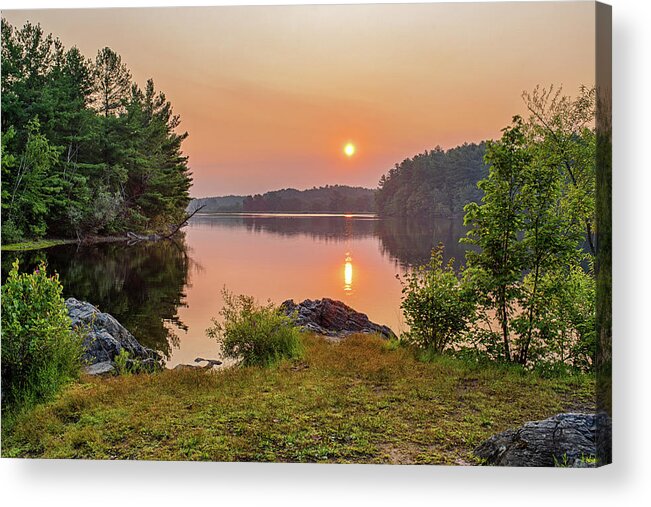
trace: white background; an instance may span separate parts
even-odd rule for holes
[[[583,504],[604,505],[651,505],[651,423],[648,372],[651,368],[649,285],[651,181],[649,177],[651,145],[648,123],[651,116],[650,103],[651,20],[648,0],[613,0],[614,162],[613,180],[614,308],[614,465],[597,470],[466,468],[461,467],[329,465],[186,463],[18,460],[0,459],[0,499],[4,505],[150,505],[219,504],[248,505],[438,505],[539,506]],[[294,1],[142,1],[0,1],[0,8],[187,5],[302,3]],[[351,3],[341,1],[320,3]]]

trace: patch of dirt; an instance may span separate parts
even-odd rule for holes
[[[581,413],[585,413],[592,414],[596,413],[596,402],[592,400],[584,400],[566,399],[564,402],[564,412]]]
[[[479,380],[476,378],[461,378],[459,381],[459,386],[458,384],[459,389],[466,390],[468,390],[477,388],[479,384]]]
[[[388,456],[389,459],[388,464],[398,464],[403,465],[414,464],[415,462],[412,457],[418,454],[419,450],[414,444],[406,444],[399,447],[392,443],[380,444],[380,454]]]
[[[470,461],[467,460],[462,457],[459,457],[454,460],[455,465],[464,466],[477,466],[477,463]]]

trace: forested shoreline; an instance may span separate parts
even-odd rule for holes
[[[372,212],[384,217],[395,217],[419,219],[442,218],[463,218],[465,204],[481,201],[482,193],[476,184],[488,175],[488,167],[484,160],[486,142],[468,143],[446,150],[439,146],[404,160],[381,176],[376,189],[338,185],[329,185],[303,190],[289,188],[251,195],[232,195],[192,199],[187,211],[192,211],[203,205],[202,212],[252,212],[331,213]]]
[[[353,187],[345,185],[327,185],[303,190],[288,188],[257,194],[238,196],[234,195],[193,199],[190,204],[188,210],[192,211],[203,205],[202,212],[281,212],[304,213],[335,213],[372,212],[376,210],[374,190],[361,187]]]
[[[422,347],[442,352],[457,342],[473,343],[491,358],[528,364],[570,362],[583,370],[592,368],[595,337],[595,127],[595,89],[582,87],[574,99],[551,87],[522,94],[529,118],[515,117],[499,139],[445,150],[439,147],[404,160],[380,178],[377,190],[335,185],[304,190],[286,189],[241,197],[222,198],[224,204],[245,212],[352,212],[377,211],[380,216],[437,218],[463,215],[468,234],[464,241],[475,248],[465,254],[465,266],[458,271],[443,262],[444,252],[435,250],[430,263],[410,273],[405,282],[403,306],[410,331],[404,335]],[[157,92],[151,78],[141,90],[118,54],[106,47],[98,51],[94,62],[84,57],[76,47],[65,49],[60,41],[29,22],[18,30],[2,20],[2,243],[51,237],[77,238],[159,232],[155,235],[128,235],[139,240],[164,237],[186,220],[192,176],[180,146],[188,134],[176,132],[181,122],[162,92]]]
[[[143,89],[134,81],[130,71],[119,55],[108,47],[99,49],[94,61],[83,55],[77,47],[66,49],[58,38],[44,32],[40,25],[28,23],[16,29],[2,18],[2,244],[49,237],[83,239],[88,237],[117,235],[126,232],[167,232],[168,226],[184,219],[192,181],[187,158],[180,148],[188,133],[179,131],[180,120],[163,92],[156,90],[153,79],[149,79]]]
[[[471,202],[479,202],[483,193],[477,186],[478,182],[488,175],[488,167],[484,160],[486,142],[465,144],[444,151],[440,146],[402,161],[380,178],[376,195],[377,212],[382,216],[411,217],[411,218],[462,217],[464,213],[464,206]]]

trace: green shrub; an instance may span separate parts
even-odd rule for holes
[[[2,287],[1,316],[2,391],[3,411],[24,408],[52,397],[67,382],[78,377],[81,365],[82,337],[71,330],[71,324],[62,295],[62,288],[57,275],[47,276],[45,264],[41,263],[33,274],[18,273],[18,261],[15,261],[5,283]]]
[[[23,238],[23,233],[17,226],[13,220],[2,220],[2,226],[0,230],[1,237],[1,241],[3,245],[12,244],[20,242]]]
[[[242,295],[235,295],[226,289],[222,291],[224,306],[220,312],[221,320],[213,319],[213,326],[207,330],[207,336],[218,339],[224,357],[241,360],[241,364],[245,366],[257,365],[262,366],[268,366],[283,358],[295,358],[300,356],[303,351],[299,328],[295,326],[294,321],[271,303],[264,305],[258,305],[253,297]]]
[[[434,248],[429,264],[417,268],[406,275],[402,291],[403,295],[401,306],[410,329],[402,338],[409,343],[423,349],[430,349],[437,353],[441,352],[447,347],[464,331],[475,315],[475,302],[472,290],[466,286],[460,274],[455,271],[452,258],[447,264],[443,265],[443,247]]]

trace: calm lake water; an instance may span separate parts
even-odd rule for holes
[[[442,241],[446,247],[446,257],[463,258],[463,249],[457,240],[466,233],[460,220],[409,221],[393,219],[379,219],[372,215],[350,215],[207,214],[193,216],[181,240],[127,246],[123,243],[110,243],[87,246],[66,245],[24,253],[2,253],[2,272],[4,280],[14,258],[21,258],[21,269],[31,269],[41,260],[46,260],[50,270],[59,273],[66,297],[71,296],[88,301],[116,317],[144,345],[161,351],[167,359],[168,368],[180,363],[192,363],[197,356],[218,358],[218,345],[204,334],[213,317],[217,316],[222,304],[221,293],[223,286],[236,293],[252,295],[262,303],[269,299],[278,304],[287,299],[298,301],[328,297],[339,300],[368,315],[371,320],[390,326],[397,334],[406,329],[400,309],[401,285],[395,275],[402,275],[412,266],[427,262],[432,248]]]

